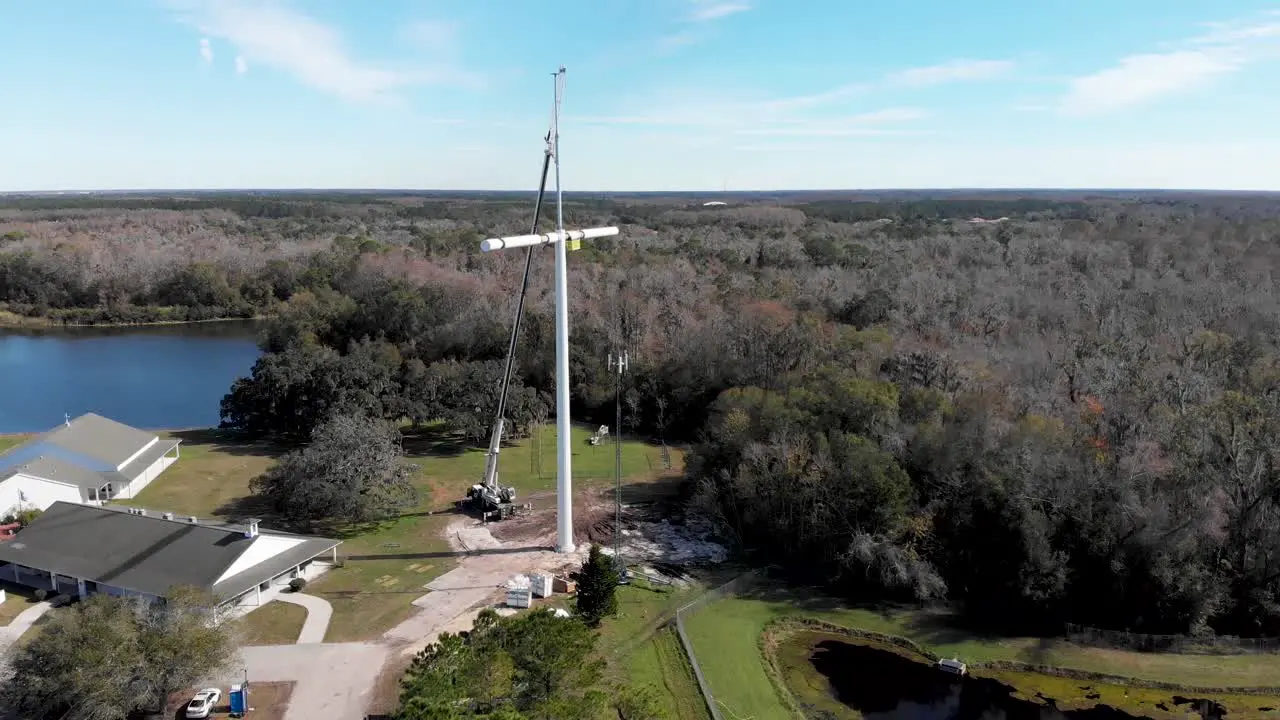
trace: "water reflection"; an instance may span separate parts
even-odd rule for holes
[[[816,670],[828,679],[840,703],[857,710],[868,720],[1131,720],[1135,716],[1107,707],[1076,711],[1064,711],[1011,697],[1010,688],[994,681],[969,677],[961,679],[950,676],[934,668],[884,650],[827,639],[815,645],[810,660]]]

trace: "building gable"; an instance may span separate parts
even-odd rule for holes
[[[259,534],[252,542],[248,549],[241,554],[232,565],[225,570],[214,583],[220,583],[235,576],[249,571],[274,557],[290,551],[304,542],[304,538],[285,536],[267,535]]]

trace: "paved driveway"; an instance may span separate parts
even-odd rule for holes
[[[376,679],[388,654],[387,646],[370,643],[336,643],[247,647],[241,649],[242,662],[239,667],[233,666],[218,684],[225,686],[242,682],[247,669],[250,686],[255,681],[291,681],[295,683],[285,720],[362,720]]]

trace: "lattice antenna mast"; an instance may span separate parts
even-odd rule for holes
[[[615,394],[616,420],[614,437],[615,453],[615,501],[614,556],[619,573],[625,572],[625,563],[621,551],[621,540],[622,536],[621,515],[622,496],[621,491],[622,463],[622,396],[623,376],[629,364],[629,354],[625,349],[616,355],[612,353],[608,357],[608,369],[616,372]]]
[[[556,194],[556,232],[486,239],[481,244],[482,252],[554,244],[555,256],[556,393],[557,443],[557,553],[572,553],[576,549],[573,538],[572,505],[571,431],[570,412],[567,250],[580,248],[581,241],[617,235],[618,227],[602,227],[565,231],[563,221],[563,197],[560,172],[559,122],[564,89],[565,69],[562,65],[554,75],[554,91],[551,148],[555,170]]]

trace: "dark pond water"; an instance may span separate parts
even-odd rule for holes
[[[139,428],[204,427],[218,424],[220,400],[237,377],[246,375],[259,355],[254,322],[226,322],[122,328],[75,328],[43,330],[0,330],[0,433],[45,431],[70,416],[92,411]]]
[[[827,678],[839,702],[859,711],[866,720],[1129,720],[1134,716],[1109,708],[1065,712],[1046,706],[1013,698],[1007,687],[994,681],[968,677],[960,679],[945,674],[934,668],[885,651],[853,644],[827,640],[816,645],[810,659],[815,669]]]

